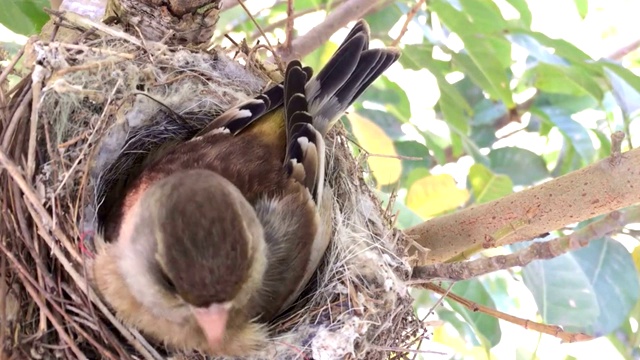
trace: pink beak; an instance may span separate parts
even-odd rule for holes
[[[214,350],[219,349],[222,345],[225,333],[229,312],[231,305],[230,303],[224,303],[222,304],[213,304],[206,308],[200,308],[192,307],[192,311],[208,342],[211,349]]]

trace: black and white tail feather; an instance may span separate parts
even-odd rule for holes
[[[312,78],[312,70],[308,67],[303,67],[297,59],[288,64],[285,74],[285,80],[262,94],[223,113],[205,128],[201,133],[212,131],[222,131],[236,134],[256,120],[283,105],[285,120],[287,150],[284,165],[290,175],[308,188],[317,204],[322,197],[324,178],[324,142],[323,138],[331,127],[364,90],[398,59],[400,53],[394,48],[369,49],[369,27],[365,21],[361,20],[354,26],[336,52],[318,74]]]

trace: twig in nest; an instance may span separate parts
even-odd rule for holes
[[[483,313],[494,317],[520,326],[526,329],[530,329],[536,331],[556,337],[567,343],[592,340],[592,336],[582,333],[575,333],[565,332],[560,326],[543,324],[520,318],[504,313],[476,303],[449,292],[446,296],[466,307],[471,311]],[[428,283],[426,284],[421,284],[421,286],[442,295],[447,294],[446,290],[434,284]]]
[[[69,178],[85,155],[96,134],[103,124],[106,116],[106,112],[114,96],[116,91],[121,84],[121,80],[118,80],[111,93],[106,103],[102,113],[94,129],[91,133],[85,145],[76,159],[72,166],[65,174],[62,181],[57,188],[54,193],[54,197],[58,194],[66,183]]]
[[[284,68],[282,62],[274,48],[271,44],[266,34],[262,29],[255,18],[250,12],[246,6],[243,0],[237,0],[238,2],[243,8],[249,17],[255,25],[262,35],[266,42],[269,49],[277,60],[276,63],[283,74],[284,72]]]
[[[18,276],[22,279],[22,284],[31,297],[38,306],[41,312],[44,313],[56,330],[58,334],[71,349],[77,359],[87,359],[77,346],[71,337],[65,331],[64,327],[51,312],[46,305],[34,285],[35,281],[29,274],[28,270],[24,268],[13,254],[7,249],[3,243],[0,243],[0,249],[9,260],[17,271]]]
[[[21,47],[17,54],[15,55],[7,66],[0,74],[0,84],[4,83],[8,76],[14,69],[16,64],[20,59],[24,53],[24,47]],[[7,103],[7,99],[5,98],[5,94],[0,90],[0,108],[5,108]]]
[[[40,65],[36,65],[31,77],[32,79],[32,98],[36,100],[31,102],[31,111],[27,160],[27,178],[32,179],[35,170],[36,140],[37,140],[38,112],[43,81],[46,76],[47,69]]]
[[[26,110],[30,101],[31,101],[33,93],[30,90],[30,82],[27,86],[29,89],[25,89],[27,92],[21,101],[17,109],[12,116],[9,124],[6,128],[4,136],[2,142],[2,149],[7,150],[22,116]]]
[[[392,42],[391,46],[398,46],[402,38],[406,33],[409,25],[412,20],[420,9],[423,4],[424,4],[425,0],[418,0],[418,1],[409,11],[406,15],[406,18],[400,33],[396,39]]]
[[[446,291],[436,302],[429,310],[425,316],[421,319],[420,320],[421,323],[424,323],[428,316],[432,314],[437,307],[440,306],[446,297],[450,292],[455,284],[455,283],[452,282],[446,290]],[[422,344],[424,337],[420,335],[417,347],[419,349]],[[417,354],[414,354],[413,359],[414,360],[416,359]],[[426,333],[426,328],[422,331]]]
[[[45,12],[49,13],[49,15],[54,16],[85,29],[94,29],[111,36],[125,40],[138,46],[142,46],[142,42],[138,39],[128,34],[102,23],[93,21],[80,15],[70,12],[62,12],[45,9]]]

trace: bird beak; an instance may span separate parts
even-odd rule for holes
[[[231,303],[216,303],[204,308],[192,307],[192,311],[212,350],[220,348],[223,341],[230,309],[231,307]]]

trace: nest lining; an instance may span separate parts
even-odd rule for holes
[[[28,220],[30,205],[25,197],[16,196],[14,178],[3,175],[2,181],[15,192],[2,192],[0,203],[17,219],[3,223],[9,241],[5,253],[14,254],[39,284],[49,303],[57,301],[61,311],[53,315],[74,322],[67,335],[75,341],[77,350],[92,355],[135,353],[136,349],[149,349],[142,338],[126,342],[112,324],[86,297],[87,286],[70,275],[60,256],[65,256],[82,275],[88,273],[91,263],[90,236],[103,216],[96,210],[106,208],[117,194],[117,179],[128,173],[151,151],[167,141],[186,139],[214,116],[236,103],[254,96],[267,86],[269,77],[246,55],[244,67],[220,50],[207,53],[158,45],[142,47],[112,35],[77,33],[78,43],[34,42],[35,72],[42,71],[44,79],[41,95],[36,97],[39,120],[38,132],[29,133],[29,121],[25,117],[12,136],[10,155],[17,164],[27,157],[29,137],[36,136],[37,167],[34,181],[27,182],[41,198],[53,221],[53,225]],[[370,359],[405,356],[404,350],[417,340],[420,327],[412,309],[412,300],[404,283],[410,272],[398,234],[391,226],[390,218],[363,180],[361,169],[350,153],[343,130],[339,126],[331,131],[327,143],[327,183],[333,190],[334,235],[323,264],[298,307],[271,325],[274,339],[253,359],[340,359],[347,358]],[[10,294],[20,297],[21,340],[37,335],[25,343],[29,349],[24,352],[74,354],[73,349],[52,349],[51,344],[69,344],[58,331],[41,334],[43,320],[37,321],[42,310],[20,284],[27,280],[11,272],[8,280],[15,280]],[[46,235],[60,241],[67,251],[54,256],[46,255],[43,239]],[[64,234],[71,243],[83,247],[83,255],[59,238]],[[14,95],[13,112],[19,107],[20,96]],[[4,124],[1,129],[4,137],[9,127]],[[177,357],[194,355],[168,352]],[[161,353],[165,352],[159,344],[152,344]],[[39,95],[36,83],[32,93]]]

